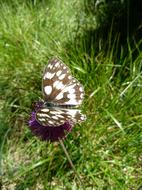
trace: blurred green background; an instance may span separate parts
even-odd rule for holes
[[[72,0],[68,1],[62,0],[57,1],[53,0],[6,0],[0,2],[0,98],[0,105],[1,109],[0,118],[0,185],[2,190],[42,190],[79,189],[114,190],[125,189],[123,190],[138,189],[141,185],[141,171],[142,111],[142,52],[141,48],[142,36],[142,5],[141,1],[109,0]],[[43,70],[49,59],[54,56],[59,57],[63,62],[69,66],[74,76],[84,85],[85,91],[85,99],[82,107],[83,113],[87,114],[87,120],[83,123],[76,125],[73,130],[68,136],[64,143],[84,185],[80,186],[76,177],[65,156],[63,151],[58,143],[43,142],[32,135],[26,124],[31,112],[31,103],[42,98],[41,87],[42,76]]]

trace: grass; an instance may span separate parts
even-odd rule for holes
[[[85,189],[111,190],[124,189],[138,189],[141,185],[141,149],[142,103],[142,77],[141,73],[142,61],[141,63],[142,53],[137,43],[135,47],[131,47],[129,41],[127,45],[129,50],[126,56],[121,50],[121,56],[117,59],[117,43],[112,43],[112,39],[108,38],[109,44],[108,52],[103,47],[96,51],[92,44],[91,54],[87,54],[87,44],[84,34],[84,24],[85,18],[82,18],[83,9],[83,5],[81,1],[71,0],[70,2],[64,1],[33,1],[33,5],[30,1],[21,1],[5,1],[5,3],[1,3],[0,10],[0,65],[1,101],[0,106],[2,110],[0,117],[1,118],[0,135],[0,165],[1,183],[2,189],[16,190],[49,189],[83,189],[78,184],[78,180],[68,162],[61,147],[56,143],[41,142],[38,138],[33,136],[25,123],[31,112],[31,103],[42,97],[41,88],[42,71],[51,56],[56,56],[62,59],[70,68],[74,76],[84,85],[86,94],[82,109],[87,116],[86,122],[76,125],[71,134],[70,133],[64,143],[71,157],[77,171],[81,178]],[[132,52],[138,50],[137,56],[133,57]]]

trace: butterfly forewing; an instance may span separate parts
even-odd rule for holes
[[[83,87],[80,83],[80,82],[73,78],[68,67],[58,59],[52,59],[49,63],[45,70],[43,79],[43,83],[42,90],[43,88],[44,97],[46,101],[51,102],[58,105],[72,105],[77,106],[81,104],[83,100],[84,96],[84,91]]]
[[[50,60],[48,65],[45,70],[43,78],[43,90],[45,98],[48,102],[53,101],[54,101],[54,99],[57,95],[70,81],[70,71],[68,67],[67,69],[67,66],[63,64],[60,60],[56,59],[51,59],[53,60]]]
[[[47,125],[49,126],[56,127],[65,123],[65,122],[69,122],[73,124],[79,122],[81,122],[85,120],[85,116],[82,114],[81,114],[80,110],[76,109],[68,109],[53,107],[55,108],[51,107],[53,108],[49,107],[51,108],[43,108],[36,113],[36,118],[42,126],[47,126]]]
[[[65,86],[63,90],[60,91],[58,95],[54,98],[54,102],[59,105],[68,105],[77,106],[81,104],[83,100],[84,96],[84,91],[83,86],[75,79],[73,77],[69,84]]]

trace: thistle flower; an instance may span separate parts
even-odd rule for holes
[[[31,116],[28,122],[29,127],[33,134],[36,136],[40,137],[41,140],[50,141],[52,142],[57,141],[60,139],[64,139],[67,135],[70,131],[71,132],[73,125],[71,123],[67,122],[64,123],[64,124],[54,127],[49,126],[47,125],[48,126],[43,126],[37,121],[36,116],[36,112],[42,107],[43,103],[42,101],[38,101],[40,102],[35,102],[34,106],[34,110],[31,114]]]

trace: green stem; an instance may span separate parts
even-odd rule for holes
[[[76,170],[74,165],[67,151],[67,150],[64,145],[63,141],[60,139],[59,140],[60,144],[62,148],[63,149],[66,156],[71,166],[74,171],[74,172],[76,175],[76,176],[80,183],[83,188],[83,184],[81,179],[77,171]]]

